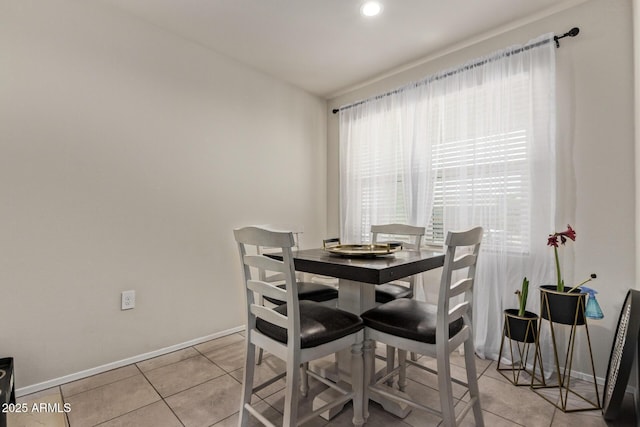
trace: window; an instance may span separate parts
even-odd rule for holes
[[[464,211],[468,217],[474,217],[473,211],[483,210],[484,225],[487,232],[483,244],[486,250],[496,244],[506,246],[507,251],[528,252],[530,227],[530,179],[527,134],[529,112],[527,91],[528,77],[524,72],[498,82],[490,82],[478,87],[458,91],[438,100],[443,124],[439,143],[433,145],[431,166],[434,184],[432,213],[427,230],[426,242],[443,244],[447,218],[459,217]],[[498,106],[494,106],[489,116],[485,114],[494,90],[506,91],[510,96]],[[492,117],[508,117],[501,126],[492,126],[484,123]],[[456,123],[461,120],[468,122],[464,127]]]
[[[400,104],[385,105],[370,116],[353,118],[350,124],[351,158],[349,179],[353,190],[359,193],[356,224],[352,241],[369,242],[371,224],[398,223],[428,224],[425,242],[438,245],[443,243],[446,230],[457,226],[462,215],[475,224],[474,213],[483,209],[482,224],[488,232],[484,242],[485,248],[497,245],[510,251],[527,252],[529,243],[530,181],[527,132],[529,116],[528,75],[524,71],[500,80],[457,90],[412,104],[420,116],[409,120],[403,112],[407,107]],[[414,176],[415,163],[420,163],[428,173],[431,184],[426,203],[431,207],[421,223],[410,206],[419,199],[410,195],[415,184],[406,180]],[[426,122],[427,131],[408,134],[402,127],[417,120]],[[499,104],[493,101],[496,90],[503,95]],[[413,140],[408,149],[407,139]]]
[[[513,300],[513,286],[526,276],[534,283],[547,283],[554,269],[543,237],[554,229],[555,209],[557,200],[555,144],[555,47],[552,34],[545,34],[525,45],[512,47],[392,91],[340,109],[340,212],[341,236],[345,242],[368,241],[370,224],[396,222],[427,227],[427,242],[442,243],[447,231],[465,229],[480,225],[484,232],[475,283],[474,306],[483,308],[473,311],[475,331],[475,351],[484,357],[497,358],[501,337],[500,316],[504,302]]]

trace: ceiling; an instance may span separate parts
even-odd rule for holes
[[[585,0],[382,0],[383,13],[373,18],[365,18],[358,13],[363,0],[101,0],[142,19],[322,97],[330,97],[349,87],[467,40],[533,16],[541,16],[579,3]]]

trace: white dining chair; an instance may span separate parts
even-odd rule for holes
[[[246,297],[246,351],[240,413],[240,426],[248,426],[251,415],[264,425],[273,426],[271,422],[251,404],[252,394],[286,375],[286,381],[283,426],[289,427],[301,424],[332,408],[352,400],[354,413],[352,421],[353,425],[359,426],[363,424],[363,361],[362,357],[363,325],[360,316],[311,301],[298,300],[297,284],[291,247],[295,245],[293,233],[273,231],[255,227],[246,227],[233,230],[240,257]],[[338,398],[303,416],[298,415],[300,368],[308,362],[350,348],[351,354],[352,389],[346,390],[310,371],[305,373],[339,392]],[[286,372],[259,385],[254,385],[256,347],[262,348],[286,362]],[[260,279],[259,274],[261,270],[281,275],[287,285],[282,288]],[[251,251],[255,247],[279,247],[283,257],[282,261]],[[286,301],[283,305],[271,307],[259,303],[256,294]]]
[[[473,409],[476,427],[484,427],[476,371],[471,310],[476,267],[483,230],[480,226],[467,231],[448,233],[445,242],[446,251],[438,302],[434,304],[407,298],[395,300],[367,311],[361,315],[365,325],[365,403],[369,392],[375,392],[385,397],[440,416],[447,427],[457,426],[469,410]],[[426,406],[407,397],[400,396],[383,383],[397,374],[400,391],[405,391],[407,364],[437,374],[440,399],[440,410]],[[373,380],[374,353],[371,339],[398,348],[398,366],[377,381]],[[463,343],[467,383],[451,377],[450,354]],[[469,399],[456,417],[452,392],[452,381],[465,386],[469,391]],[[437,371],[406,359],[407,350],[437,359]],[[453,283],[452,275],[455,270],[467,270],[464,278]],[[463,301],[451,307],[451,299],[458,295],[464,295]],[[464,254],[455,253],[460,248]],[[365,407],[365,419],[369,411]]]
[[[371,225],[372,243],[402,242],[402,250],[412,251],[416,251],[420,250],[423,237],[425,233],[425,227],[413,226],[405,224],[385,224],[381,225]],[[413,298],[415,293],[415,284],[418,276],[414,275],[400,280],[376,286],[376,303],[386,303],[399,298]]]
[[[403,250],[412,251],[419,251],[421,247],[423,237],[425,233],[425,227],[414,226],[410,225],[393,223],[393,224],[371,225],[372,243],[401,242]],[[418,275],[414,275],[396,281],[376,286],[375,296],[376,300],[376,304],[383,304],[399,298],[414,298],[416,282],[421,277]],[[390,372],[393,368],[395,361],[395,349],[391,346],[387,346],[386,351],[386,355],[387,371]],[[411,355],[412,360],[418,360],[414,352]],[[390,386],[392,379],[389,379]]]
[[[336,286],[304,280],[303,276],[296,273],[297,288],[299,300],[308,300],[318,302],[333,307],[337,307],[338,299],[338,290]],[[260,280],[271,283],[282,288],[286,286],[284,282],[282,274],[270,274],[266,271],[261,269],[259,273]],[[259,296],[259,301],[262,305],[266,301],[275,305],[280,305],[287,302],[267,296]],[[281,248],[276,248],[256,247],[256,253],[261,254],[278,253]],[[300,232],[292,232],[294,236],[294,247],[291,249],[299,249]],[[263,348],[258,348],[256,364],[260,366],[263,356]],[[306,394],[307,377],[303,375],[302,393]],[[269,229],[273,229],[273,226],[263,226],[262,228]]]

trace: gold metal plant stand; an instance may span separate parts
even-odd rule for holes
[[[549,385],[531,385],[532,390],[540,396],[564,412],[575,412],[601,409],[600,398],[595,375],[595,371],[590,338],[585,312],[586,294],[570,294],[541,289],[541,302],[542,318],[548,320],[552,338],[554,358],[557,377],[557,384]],[[579,325],[584,327],[587,339],[590,364],[591,364],[593,385],[595,391],[596,401],[591,400],[575,390],[571,383],[571,376],[576,337]],[[574,300],[571,304],[575,310],[575,315],[571,315],[573,321],[554,322],[550,305],[549,298],[558,298],[558,294]],[[561,368],[556,333],[556,328],[558,324],[570,326],[569,340],[564,358],[564,364]],[[583,401],[590,406],[582,407],[568,408],[569,393],[581,400],[577,402]],[[552,387],[559,390],[559,399],[551,400],[547,394],[543,393],[541,389],[551,389]],[[538,348],[540,341],[540,334],[543,322],[541,322],[536,341]],[[534,359],[533,375],[536,371],[536,364]],[[541,367],[542,376],[544,375]]]
[[[539,318],[535,313],[526,312],[525,316],[518,316],[515,310],[505,310],[504,315],[504,320],[503,333],[498,360],[497,371],[515,386],[523,386],[546,385],[544,377],[544,372],[540,350],[537,344],[537,334],[539,323]],[[542,375],[536,377],[533,372],[528,371],[526,366],[530,356],[530,351],[532,344],[534,347],[534,367],[537,361],[540,364]],[[509,353],[512,364],[508,367],[500,367],[505,341],[506,339],[509,343]],[[512,330],[512,322],[517,322],[520,326],[524,325],[524,334],[520,331]],[[524,371],[531,377],[528,381],[521,375]],[[506,372],[510,370],[510,375]]]

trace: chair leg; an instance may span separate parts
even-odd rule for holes
[[[260,347],[256,347],[258,352],[257,357],[256,365],[260,365],[262,361],[263,355],[263,349]],[[259,295],[258,298],[258,304],[262,306],[263,305],[265,304],[264,296],[263,295]]]
[[[369,416],[368,406],[369,402],[369,386],[375,382],[375,341],[365,338],[363,347],[364,353],[363,357],[364,359],[363,404],[363,416],[366,421]]]
[[[253,386],[255,365],[256,346],[249,342],[247,337],[247,342],[245,360],[242,395],[241,402],[239,427],[245,427],[249,425],[250,415],[248,411],[246,410],[245,405],[250,403],[253,390]]]
[[[298,399],[300,387],[300,368],[301,364],[299,360],[299,355],[292,355],[291,352],[288,356],[286,363],[286,383],[284,409],[283,423],[283,427],[291,427],[297,425],[298,403]]]
[[[305,363],[301,365],[300,370],[301,379],[300,384],[301,382],[300,389],[301,394],[303,397],[307,397],[309,386],[307,371],[309,368],[309,364],[310,363],[306,362]]]
[[[443,425],[447,427],[455,427],[456,423],[453,398],[451,377],[450,360],[450,356],[449,349],[445,346],[437,348],[437,364],[438,384],[443,421]]]
[[[357,342],[351,346],[351,374],[353,393],[354,391],[353,402],[353,408],[354,412],[352,422],[354,426],[361,426],[365,423],[364,412],[364,402],[363,398],[364,394],[364,377],[363,344],[362,342]]]
[[[406,358],[407,352],[404,350],[398,349],[398,363],[400,368],[399,370],[398,385],[398,389],[403,392],[405,391],[406,387],[406,371],[407,367]]]
[[[394,368],[395,362],[395,347],[393,347],[389,345],[387,345],[386,352],[386,364],[387,362],[386,373],[387,373],[391,372]],[[394,386],[393,385],[393,378],[389,378],[386,382],[386,384],[390,387]]]
[[[475,351],[471,337],[465,341],[464,346],[465,367],[467,374],[467,381],[469,390],[470,398],[475,400],[473,408],[475,423],[476,427],[484,427],[483,416],[480,403],[480,397],[477,379],[477,374],[475,360]]]

